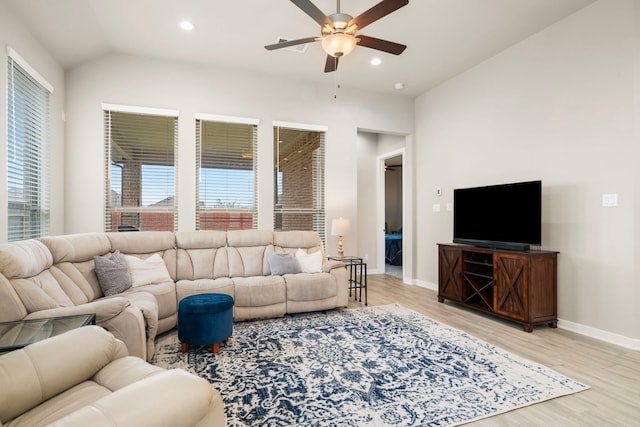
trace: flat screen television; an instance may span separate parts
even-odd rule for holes
[[[453,242],[485,247],[518,250],[528,250],[531,245],[541,245],[541,181],[522,182],[478,187],[454,189],[454,199]]]

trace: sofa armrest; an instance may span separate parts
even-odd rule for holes
[[[322,271],[328,273],[332,270],[336,268],[345,268],[345,264],[343,262],[335,260],[329,260],[323,264],[322,267]]]
[[[116,425],[120,427],[157,426],[194,426],[199,425],[224,426],[225,422],[223,404],[219,393],[213,389],[207,381],[180,369],[173,369],[150,376],[116,391],[62,418],[51,425],[58,427],[63,426],[68,427],[77,426],[110,427]],[[206,424],[201,422],[207,420]]]
[[[95,313],[96,317],[96,323],[104,323],[114,318],[124,311],[127,307],[131,305],[130,301],[126,298],[122,297],[116,297],[112,298],[106,298],[75,306],[65,307],[60,307],[37,311],[26,316],[25,319],[38,319],[50,317],[56,317]]]
[[[127,356],[126,346],[111,334],[97,326],[85,326],[32,344],[22,349],[7,353],[0,357],[0,424],[16,417],[58,394],[78,384],[91,378],[100,370],[112,361]]]
[[[107,297],[88,303],[70,307],[62,307],[38,311],[28,315],[25,319],[33,319],[94,313],[96,314],[96,324],[104,328],[126,344],[129,354],[147,360],[149,356],[147,350],[147,341],[145,323],[142,312],[138,307],[133,306],[126,297]]]

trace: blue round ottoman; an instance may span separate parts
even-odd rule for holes
[[[233,329],[233,308],[234,302],[231,296],[224,294],[196,294],[181,299],[178,306],[178,338],[182,345],[181,348],[182,352],[187,352],[190,345],[198,346],[211,345],[214,354],[218,353],[220,343],[231,337]]]

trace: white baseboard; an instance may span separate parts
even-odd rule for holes
[[[412,284],[416,285],[417,286],[432,290],[437,292],[438,290],[438,285],[430,282],[419,280],[414,280]]]
[[[573,332],[592,338],[612,344],[627,348],[633,350],[640,350],[640,339],[636,339],[613,333],[563,319],[558,319],[558,328],[564,329]],[[419,280],[404,278],[403,280],[404,284],[415,285],[438,292],[438,285],[430,282]]]
[[[636,339],[617,334],[570,321],[562,319],[558,319],[558,328],[564,329],[572,332],[622,347],[637,351],[640,350],[640,339]],[[438,288],[437,284],[423,281],[414,281],[414,284],[437,292]]]
[[[595,328],[566,320],[560,319],[558,321],[558,327],[573,332],[609,343],[634,350],[640,350],[640,339],[636,339],[613,333]]]

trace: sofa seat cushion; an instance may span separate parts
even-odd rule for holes
[[[286,285],[282,276],[256,276],[252,277],[239,277],[233,278],[235,289],[235,295],[234,299],[236,307],[254,307],[267,306],[286,302]]]
[[[301,273],[299,274],[288,274],[284,276],[287,292],[287,301],[311,301],[322,300],[337,296],[337,291],[336,280],[330,273]]]
[[[177,299],[179,301],[188,296],[197,294],[208,293],[216,293],[229,295],[233,298],[235,297],[233,280],[229,278],[220,278],[216,279],[179,280],[176,284]]]
[[[171,316],[177,313],[177,305],[175,283],[171,281],[162,283],[135,287],[130,289],[122,295],[126,295],[130,293],[141,292],[152,294],[156,299],[158,307],[158,318],[163,319]]]
[[[14,426],[42,426],[47,425],[67,415],[112,393],[111,391],[93,381],[84,381],[66,390],[8,422],[2,425],[3,427]]]

